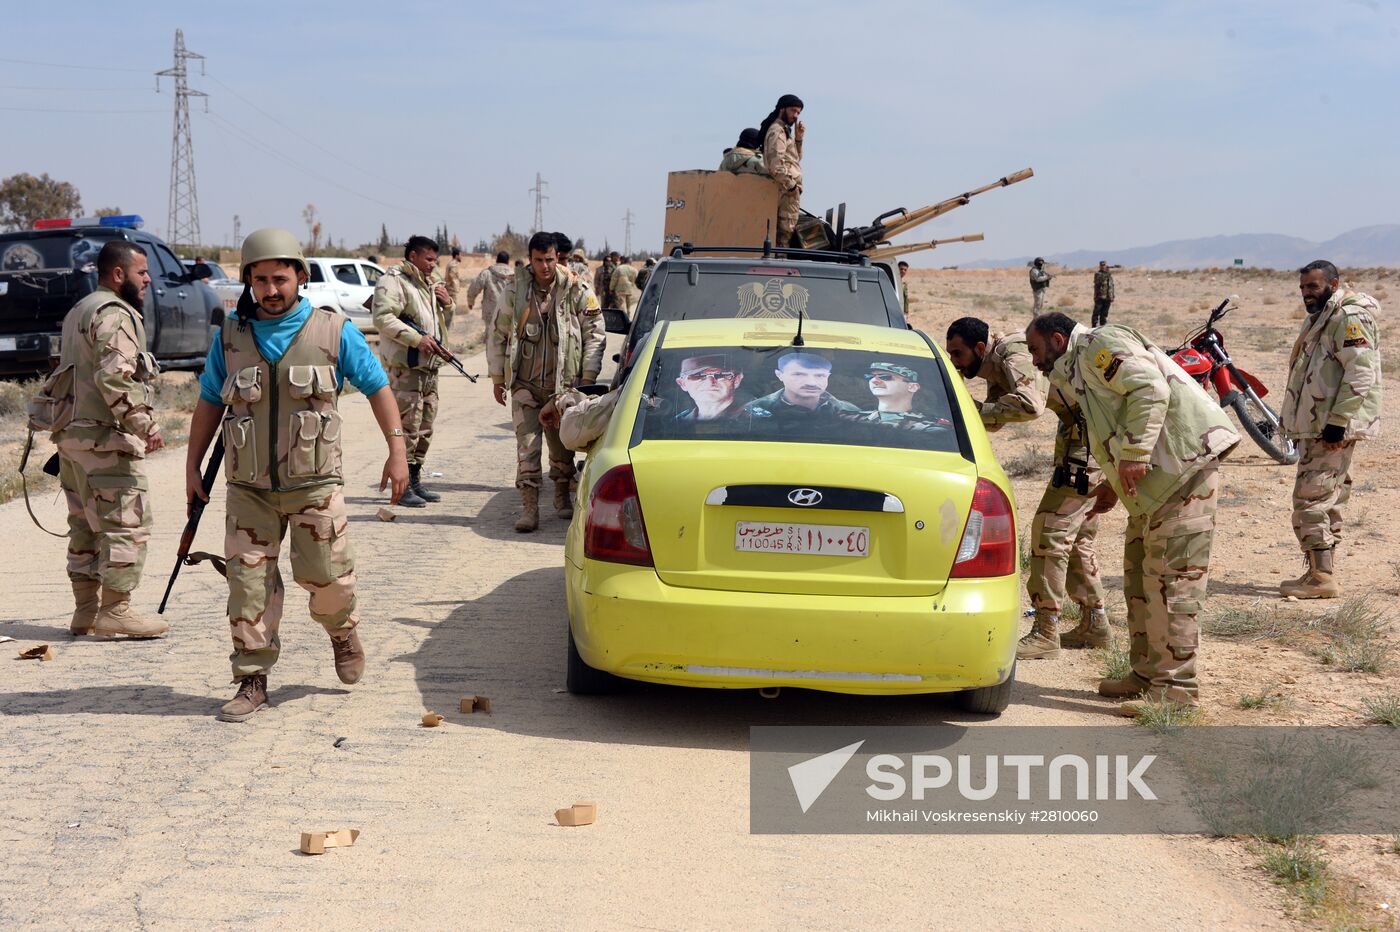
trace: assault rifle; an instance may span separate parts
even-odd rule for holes
[[[459,359],[448,350],[445,345],[439,342],[443,359],[471,382],[475,384],[478,380],[478,376],[473,376],[466,371]],[[399,316],[399,320],[421,335],[428,336],[427,332],[414,320],[406,316]],[[409,363],[410,367],[416,365],[417,348],[412,348],[408,351],[410,356]]]
[[[226,576],[226,560],[222,557],[206,552],[190,552],[207,501],[196,495],[189,504],[187,521],[180,540],[176,561],[158,609],[158,614],[163,614],[182,565],[192,566],[207,560],[221,575]],[[211,492],[224,456],[223,436],[220,430],[202,477],[202,488],[206,496]]]

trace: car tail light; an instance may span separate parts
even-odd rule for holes
[[[1009,500],[1001,488],[984,478],[979,478],[973,496],[971,509],[950,575],[954,578],[1000,577],[1016,573],[1015,519]]]
[[[646,533],[639,497],[631,465],[621,465],[609,470],[593,488],[590,496],[584,535],[586,557],[591,559],[644,566],[654,565]]]

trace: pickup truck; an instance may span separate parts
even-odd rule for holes
[[[133,214],[119,217],[39,221],[34,230],[0,234],[0,375],[33,375],[49,370],[51,357],[57,356],[63,319],[76,302],[97,289],[96,258],[103,245],[113,239],[124,239],[140,245],[147,255],[151,277],[143,313],[150,349],[165,368],[200,369],[214,334],[222,324],[223,312],[219,298],[203,281],[194,281],[166,242],[139,229],[141,219]]]
[[[301,290],[311,305],[344,312],[363,333],[377,333],[371,313],[364,304],[373,294],[377,280],[386,272],[383,268],[364,259],[349,257],[306,257],[310,270],[308,284]]]

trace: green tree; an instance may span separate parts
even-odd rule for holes
[[[377,246],[377,251],[382,255],[388,253],[391,248],[391,243],[386,224],[382,223],[380,237]]]
[[[118,216],[123,214],[121,207],[103,207],[94,211],[93,215],[100,218],[105,217]]]
[[[70,183],[53,179],[46,172],[38,177],[25,173],[20,173],[0,181],[0,229],[19,230],[32,228],[34,221],[41,218],[76,216],[81,210],[81,201],[78,189]]]

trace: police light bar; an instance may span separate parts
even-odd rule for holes
[[[87,227],[101,227],[139,229],[144,226],[143,216],[131,214],[100,217],[62,218],[50,218],[35,220],[34,230],[46,230]]]

